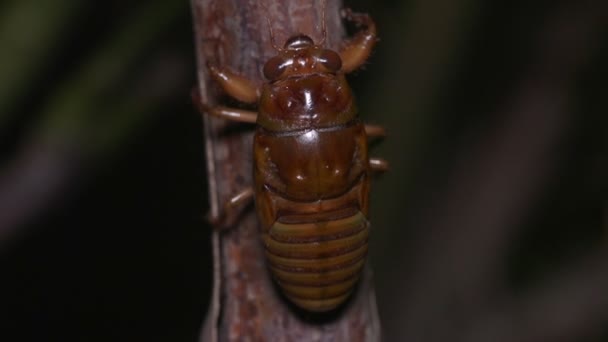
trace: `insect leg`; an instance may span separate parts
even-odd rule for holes
[[[369,15],[365,14],[355,13],[348,9],[343,9],[342,16],[348,20],[353,22],[358,26],[365,26],[366,28],[356,34],[353,38],[346,42],[344,47],[340,52],[340,56],[342,60],[342,71],[348,73],[360,67],[368,58],[377,40],[376,35],[376,27],[374,22]]]
[[[201,101],[198,90],[195,86],[191,93],[192,100],[193,102],[201,113],[205,113],[228,120],[252,124],[256,123],[257,117],[257,113],[252,111],[245,110],[226,107],[222,106],[218,106],[212,107]]]
[[[259,88],[255,84],[254,82],[247,78],[237,74],[225,68],[221,68],[210,64],[208,64],[209,71],[214,80],[218,82],[225,92],[234,98],[242,102],[249,103],[256,103],[258,99],[260,92]]]
[[[370,166],[372,170],[372,171],[379,172],[384,172],[388,171],[389,167],[389,163],[386,160],[378,158],[370,158],[369,161]]]
[[[376,125],[365,125],[364,128],[365,128],[365,132],[368,137],[384,137],[386,136],[386,132],[384,128],[384,127]]]
[[[209,222],[215,227],[220,229],[224,227],[229,226],[233,223],[233,221],[238,215],[237,208],[250,203],[253,199],[254,191],[252,187],[247,187],[227,200],[224,204],[222,209],[218,216],[209,215]]]

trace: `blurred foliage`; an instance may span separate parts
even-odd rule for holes
[[[35,151],[40,150],[74,165],[61,170],[67,179],[54,198],[41,208],[34,207],[10,242],[2,241],[3,301],[2,340],[118,341],[123,340],[194,340],[206,309],[210,275],[201,270],[209,269],[208,238],[202,226],[206,198],[200,118],[191,108],[189,94],[195,76],[189,3],[176,1],[103,2],[49,1],[11,1],[3,4],[0,37],[3,52],[0,56],[0,96],[3,175],[22,164],[21,159],[41,158]],[[36,180],[23,177],[31,171],[14,172],[17,184]],[[42,175],[55,170],[35,170]]]
[[[0,117],[1,175],[32,149],[56,146],[75,164],[60,195],[30,215],[20,228],[23,232],[2,245],[0,267],[4,272],[2,298],[4,312],[1,333],[21,335],[17,340],[132,341],[194,341],[206,310],[211,276],[208,229],[202,221],[207,207],[200,119],[190,105],[189,91],[195,80],[191,22],[188,1],[85,2],[72,0],[10,0],[0,5]],[[420,232],[410,229],[441,193],[462,151],[483,132],[503,120],[500,110],[517,84],[532,68],[538,30],[557,5],[551,2],[417,1],[382,1],[352,0],[347,6],[369,12],[377,20],[381,41],[367,68],[350,76],[364,120],[388,126],[389,138],[372,148],[372,153],[390,160],[392,171],[373,183],[372,218],[375,229],[371,248],[382,318],[389,337],[398,330],[400,308],[391,305],[399,289],[394,289],[394,279],[407,272],[413,261],[406,259],[408,247]],[[560,163],[519,228],[508,265],[512,287],[522,290],[592,248],[606,243],[607,105],[606,87],[608,42],[605,37],[569,87],[573,98],[568,131],[559,144]]]

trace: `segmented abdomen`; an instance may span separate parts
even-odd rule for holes
[[[315,221],[315,214],[308,217],[280,217],[263,237],[271,271],[284,294],[297,305],[307,310],[320,312],[334,309],[344,302],[351,293],[362,271],[368,247],[369,224],[366,218],[359,210],[349,216],[331,220]]]

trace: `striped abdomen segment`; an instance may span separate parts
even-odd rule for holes
[[[297,305],[310,311],[326,311],[334,309],[345,301],[351,293],[362,271],[368,247],[369,225],[367,219],[358,211],[350,216],[338,219],[316,222],[294,223],[288,218],[283,218],[277,221],[264,236],[267,256],[272,274],[286,296]]]

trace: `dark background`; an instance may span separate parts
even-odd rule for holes
[[[593,284],[608,284],[605,279],[562,270],[586,270],[582,265],[606,265],[607,133],[608,19],[603,1],[572,2],[557,1],[360,1],[347,2],[352,9],[369,12],[377,22],[381,40],[368,65],[350,77],[364,120],[388,126],[389,138],[372,147],[372,154],[390,160],[392,170],[374,182],[371,213],[374,230],[371,253],[381,317],[388,341],[442,341],[440,330],[455,340],[476,340],[463,332],[495,314],[507,313],[520,294],[536,309],[535,298],[543,298],[542,283],[557,274],[564,284],[581,282],[582,292],[593,293]],[[210,229],[203,219],[208,207],[200,116],[191,106],[189,95],[196,74],[189,2],[181,1],[120,1],[90,2],[70,0],[13,0],[0,3],[0,271],[0,341],[195,341],[208,304],[211,284]],[[591,304],[555,306],[544,325],[532,308],[512,324],[513,341],[608,341],[606,292],[596,292],[599,308]],[[497,260],[489,277],[456,257],[464,255],[463,260]],[[498,323],[494,333],[504,336]]]

